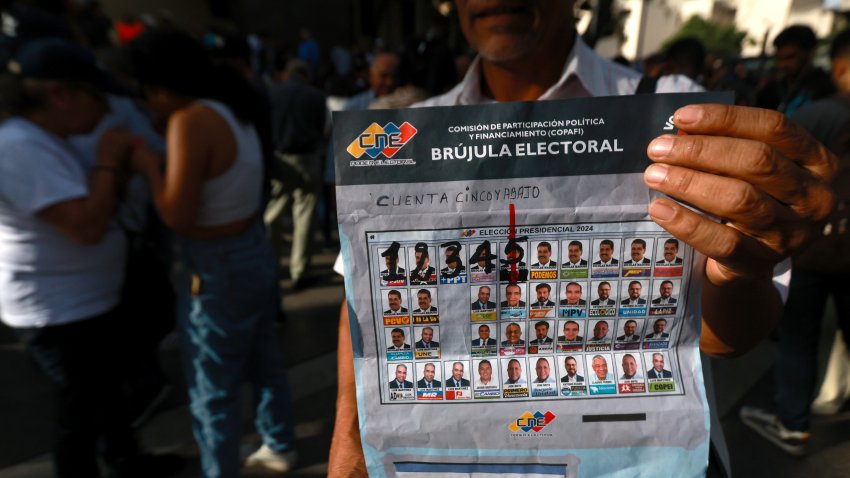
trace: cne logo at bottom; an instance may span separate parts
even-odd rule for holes
[[[514,420],[508,427],[513,433],[527,433],[532,431],[536,433],[539,432],[557,417],[550,411],[543,412],[537,411],[533,414],[526,410],[522,415]]]

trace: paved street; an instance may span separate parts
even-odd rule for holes
[[[330,270],[335,255],[328,250],[315,259],[318,282],[312,288],[295,293],[288,290],[288,281],[283,282],[287,322],[278,328],[278,336],[288,361],[291,382],[299,385],[294,388],[296,419],[296,432],[301,459],[298,470],[289,476],[302,477],[326,476],[327,454],[333,425],[336,388],[335,353],[338,306],[343,296],[342,281]],[[846,408],[836,416],[815,418],[811,453],[806,458],[794,458],[786,455],[743,426],[737,418],[737,410],[743,404],[771,407],[773,394],[772,363],[774,344],[767,342],[743,358],[714,363],[714,375],[717,381],[718,407],[725,415],[722,421],[731,452],[734,475],[738,477],[804,477],[837,478],[850,477],[850,411]],[[46,382],[7,329],[0,327],[0,465],[0,478],[45,478],[51,476],[48,451],[51,405],[50,390]],[[141,430],[142,441],[151,451],[176,453],[187,458],[188,465],[182,477],[198,477],[197,452],[191,435],[185,390],[177,362],[177,349],[167,340],[161,354],[163,363],[174,385],[163,411]],[[250,398],[246,386],[243,443],[253,445],[257,443],[250,417]]]
[[[336,348],[339,305],[344,295],[342,279],[331,270],[336,252],[326,251],[314,257],[316,283],[313,287],[297,292],[290,292],[288,279],[282,282],[286,320],[277,330],[281,346],[285,351],[291,382],[298,385],[293,388],[297,443],[300,455],[298,471],[289,476],[302,477],[321,477],[327,475],[327,457],[333,425],[336,390]],[[52,476],[48,452],[52,403],[50,386],[7,329],[0,324],[0,438],[0,478],[44,478]],[[170,452],[186,457],[188,466],[181,477],[199,477],[196,448],[191,432],[186,390],[179,367],[177,350],[172,340],[166,339],[161,351],[161,360],[173,386],[162,411],[141,429],[140,437],[144,446],[154,452]],[[243,442],[247,450],[260,442],[252,427],[250,387],[246,385],[243,391],[244,400],[243,415],[244,429]]]

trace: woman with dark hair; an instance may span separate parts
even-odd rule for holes
[[[241,401],[240,388],[243,371],[249,370],[256,397],[256,424],[264,445],[248,459],[248,467],[284,472],[295,465],[294,439],[288,381],[273,327],[279,301],[275,259],[260,222],[263,169],[263,148],[253,120],[260,113],[251,87],[237,72],[213,65],[201,45],[183,33],[168,30],[148,31],[125,48],[125,55],[156,123],[166,125],[167,160],[163,174],[160,158],[147,150],[135,153],[134,166],[149,182],[155,207],[163,220],[174,231],[178,272],[175,277],[184,371],[188,382],[195,435],[200,449],[203,473],[209,477],[238,477],[240,470]]]

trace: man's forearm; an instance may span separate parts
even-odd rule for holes
[[[363,477],[367,475],[362,447],[360,441],[353,359],[347,302],[343,301],[340,313],[338,348],[338,392],[335,424],[329,459],[328,476],[336,478]]]
[[[700,344],[701,350],[711,356],[728,357],[740,355],[752,349],[766,336],[772,331],[781,316],[783,305],[779,294],[769,277],[760,279],[735,281],[719,286],[706,281],[702,293],[702,332]]]

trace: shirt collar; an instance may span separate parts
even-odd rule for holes
[[[630,84],[637,82],[641,74],[607,60],[597,54],[581,40],[580,35],[576,35],[576,39],[564,65],[561,76],[557,82],[541,95],[538,99],[543,100],[592,96],[609,96],[623,94],[634,87]],[[481,91],[481,58],[476,57],[464,78],[448,95],[454,94],[457,98],[457,104],[467,105],[472,104],[493,103],[493,99],[484,96]]]

